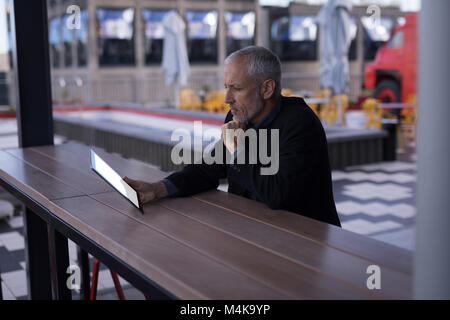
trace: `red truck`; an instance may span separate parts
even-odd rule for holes
[[[374,61],[366,66],[365,70],[364,87],[367,89],[373,89],[375,98],[385,103],[396,102],[401,102],[406,103],[414,99],[416,92],[416,64],[417,42],[417,14],[413,13],[405,16],[405,23],[394,28],[389,39],[377,52]]]

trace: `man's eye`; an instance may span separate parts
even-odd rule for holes
[[[232,86],[225,86],[227,85],[224,86],[226,90],[227,89],[234,91],[239,91],[243,89],[241,88],[240,88]]]

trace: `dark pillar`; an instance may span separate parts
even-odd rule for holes
[[[25,253],[27,272],[28,295],[31,300],[50,300],[52,296],[50,270],[50,265],[48,245],[47,228],[46,222],[28,208],[25,208],[24,219],[25,242],[26,244]]]
[[[48,241],[50,260],[50,265],[52,277],[52,286],[53,298],[57,300],[72,300],[71,291],[67,285],[67,280],[69,276],[67,272],[69,265],[68,242],[67,238],[56,230],[52,226],[48,225]]]
[[[11,17],[13,54],[15,76],[18,98],[17,115],[18,123],[19,145],[25,147],[53,144],[53,127],[49,53],[46,0],[13,0]]]
[[[80,300],[89,300],[90,298],[90,284],[91,286],[90,271],[89,260],[88,253],[81,248],[77,246],[78,265],[80,266],[82,279],[81,280]]]
[[[46,0],[13,0],[11,8],[12,46],[17,97],[17,110],[19,145],[25,147],[53,144],[53,132],[52,109],[48,37],[47,9]],[[28,271],[28,291],[30,299],[51,299],[50,265],[49,258],[47,227],[46,223],[27,207],[24,214],[25,222],[25,230],[27,239],[26,250],[26,255]]]
[[[396,160],[397,138],[397,124],[396,124],[387,123],[382,125],[383,130],[385,130],[388,134],[388,136],[383,139],[383,161],[394,161]]]

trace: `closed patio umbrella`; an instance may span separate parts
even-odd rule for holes
[[[320,40],[319,44],[320,58],[320,82],[322,88],[331,88],[335,95],[349,92],[349,72],[348,53],[351,41],[350,32],[350,20],[349,13],[352,7],[350,0],[328,0],[319,13],[317,17],[317,21],[320,26]],[[339,106],[339,122],[341,118],[341,106]]]
[[[162,22],[164,29],[163,55],[162,60],[162,71],[165,76],[165,80],[166,86],[174,85],[175,102],[176,108],[179,105],[178,100],[179,90],[180,86],[185,86],[190,73],[189,60],[188,60],[185,36],[185,24],[181,17],[174,11],[170,11],[163,18]]]

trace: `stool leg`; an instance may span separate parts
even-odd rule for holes
[[[84,250],[78,246],[77,247],[77,256],[78,265],[80,266],[81,270],[81,281],[80,296],[80,300],[89,300],[90,298],[90,289],[91,285],[90,272],[89,260],[88,253]]]
[[[91,289],[90,300],[96,300],[97,289],[99,270],[99,264],[100,264],[99,260],[95,259],[94,258],[93,271],[92,282]]]
[[[92,281],[92,285],[91,289],[90,300],[96,300],[97,288],[99,272],[99,268],[100,262],[98,259],[94,258],[93,272]],[[119,280],[117,275],[111,270],[110,269],[111,276],[113,280],[114,284],[119,300],[125,300],[125,298],[122,287]]]
[[[119,300],[125,300],[125,297],[123,292],[122,287],[119,280],[117,274],[110,270],[111,276],[113,280],[114,284]]]

